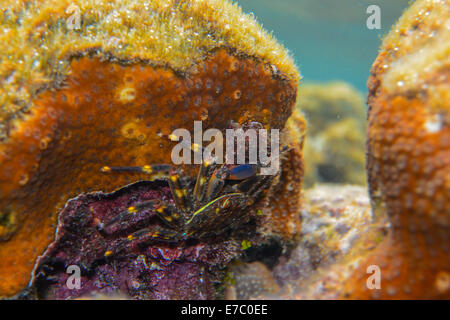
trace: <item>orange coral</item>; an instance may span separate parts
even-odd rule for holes
[[[0,173],[0,207],[16,217],[19,228],[9,236],[9,240],[0,244],[0,282],[0,295],[12,295],[25,286],[28,281],[35,258],[43,251],[52,239],[54,232],[56,215],[68,199],[82,192],[100,190],[108,192],[127,184],[146,177],[137,175],[102,175],[98,172],[102,165],[142,165],[150,163],[171,163],[170,156],[173,143],[159,136],[170,134],[175,128],[186,128],[192,131],[193,120],[203,120],[203,127],[226,128],[230,119],[235,119],[241,110],[245,110],[248,118],[272,128],[282,128],[290,113],[296,97],[296,83],[278,73],[269,65],[253,58],[220,50],[213,53],[188,74],[181,75],[168,68],[158,68],[142,64],[123,64],[101,61],[94,57],[84,57],[71,61],[71,72],[60,89],[45,91],[34,100],[34,105],[23,121],[17,121],[11,129],[9,138],[0,145],[0,161],[2,169]]]
[[[346,288],[349,298],[413,299],[418,298],[450,298],[450,257],[449,253],[450,209],[450,80],[449,35],[450,7],[447,1],[424,1],[416,2],[404,15],[384,42],[384,48],[375,62],[369,82],[369,118],[367,166],[370,192],[375,213],[387,212],[391,223],[390,234],[356,271]],[[378,265],[381,270],[381,290],[370,290],[362,283],[354,284],[367,276],[366,270],[369,265]],[[423,48],[418,56],[417,47]]]
[[[147,3],[138,0],[122,1],[47,0],[39,2],[25,1],[7,1],[0,20],[3,28],[0,38],[5,47],[0,54],[0,205],[0,296],[13,296],[27,284],[35,260],[52,240],[58,212],[68,199],[81,193],[97,190],[108,192],[145,177],[141,175],[102,175],[98,170],[104,165],[142,165],[150,163],[170,163],[170,153],[173,143],[161,137],[178,128],[192,129],[194,120],[203,120],[203,130],[213,127],[223,130],[231,119],[240,123],[249,120],[258,121],[268,128],[283,128],[295,102],[299,74],[288,52],[255,22],[253,17],[243,14],[239,7],[225,0],[192,1],[158,0]],[[185,167],[188,174],[196,171],[195,167]]]
[[[55,214],[64,204],[67,199],[83,192],[98,190],[110,191],[144,176],[101,176],[98,171],[102,164],[118,165],[123,164],[170,163],[170,143],[158,137],[159,133],[169,134],[175,127],[191,128],[194,120],[203,119],[207,127],[225,128],[229,119],[233,118],[236,111],[243,107],[253,119],[274,127],[281,127],[289,114],[285,112],[263,113],[264,107],[274,111],[281,107],[288,108],[293,104],[295,97],[295,87],[286,82],[273,79],[271,70],[249,58],[236,58],[221,50],[206,61],[199,73],[186,80],[169,70],[138,66],[122,66],[99,61],[95,59],[83,58],[72,63],[72,74],[67,80],[67,87],[55,92],[47,91],[37,101],[28,119],[18,124],[7,142],[2,145],[1,204],[17,214],[18,223],[23,226],[6,244],[0,247],[1,272],[11,280],[2,282],[2,291],[9,294],[26,284],[34,259],[52,239],[54,228]],[[19,286],[7,287],[10,282],[14,283],[20,275]],[[243,92],[238,100],[233,94],[237,89]],[[259,79],[248,79],[255,72],[259,73]],[[12,250],[20,254],[11,255]]]
[[[382,290],[370,290],[363,286],[358,290],[353,291],[351,297],[396,298],[404,299],[450,297],[449,292],[450,261],[448,252],[449,216],[450,201],[448,197],[449,189],[450,146],[449,142],[450,132],[448,125],[437,132],[426,132],[426,120],[433,116],[424,107],[427,103],[419,98],[379,96],[371,105],[369,120],[369,136],[368,145],[369,149],[368,168],[372,200],[376,210],[386,210],[390,218],[392,231],[388,237],[355,273],[366,275],[367,265],[377,265],[381,267]],[[441,281],[447,282],[442,288]]]

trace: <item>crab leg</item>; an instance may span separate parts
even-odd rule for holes
[[[237,185],[237,188],[240,192],[244,186],[248,187],[246,194],[252,197],[255,197],[265,190],[268,185],[273,178],[273,176],[266,175],[268,176],[256,176],[250,181],[244,181]]]
[[[149,228],[142,229],[133,233],[127,237],[127,241],[130,242],[141,243],[151,239],[164,240],[168,241],[179,238],[179,234],[177,231],[165,228],[156,225]]]
[[[108,250],[104,253],[105,257],[115,256],[119,253],[123,251],[129,251],[130,247],[135,245],[144,243],[148,241],[155,240],[170,242],[173,242],[181,240],[180,235],[177,231],[160,227],[156,225],[149,228],[142,229],[131,234],[125,239],[121,240],[115,247],[114,250]]]
[[[133,166],[105,166],[100,169],[101,172],[106,173],[118,172],[139,173],[144,173],[150,176],[150,180],[165,179],[169,176],[172,170],[172,166],[167,164],[154,164],[156,165]]]
[[[211,180],[214,175],[213,174],[209,180],[208,177],[214,171],[217,166],[213,162],[206,160],[204,160],[199,170],[197,177],[196,182],[194,189],[194,198],[196,202],[196,204],[202,203],[207,195],[207,190],[209,186],[209,184]]]
[[[211,222],[211,226],[206,224],[201,227],[200,234],[203,230],[203,234],[208,233],[211,229],[214,230],[216,235],[219,235],[229,229],[229,227],[235,225],[241,221],[240,216],[236,216],[236,214],[244,215],[242,210],[235,210],[235,207],[239,207],[242,203],[248,201],[248,197],[245,196],[245,194],[240,193],[238,197],[229,198],[229,201],[221,204],[220,210],[216,212],[215,218]],[[213,226],[217,225],[223,226],[219,230]],[[238,201],[242,202],[239,204],[235,203]],[[226,209],[229,207],[231,209]]]
[[[151,201],[146,201],[136,206],[131,206],[114,217],[108,221],[99,225],[99,229],[104,231],[109,234],[108,229],[118,224],[122,224],[124,222],[128,221],[129,216],[143,210],[148,209],[153,209],[154,205],[158,203],[158,201],[156,200],[149,200]]]
[[[225,213],[224,209],[231,205],[231,198],[243,195],[240,193],[229,193],[221,196],[211,201],[196,211],[186,223],[187,236],[194,234],[189,230],[195,230],[196,233],[203,229],[215,229],[214,226],[210,226],[210,224],[216,224],[217,219],[210,216],[212,214],[217,216],[221,213]]]
[[[136,214],[145,210],[149,209],[156,213],[160,219],[171,227],[175,227],[181,224],[180,218],[172,204],[168,203],[168,202],[155,199],[150,200],[142,202],[134,206],[129,207],[116,216],[105,223],[100,225],[99,229],[104,231],[108,234],[112,232],[109,231],[116,225],[119,225],[125,223],[129,220],[130,215]]]
[[[188,198],[186,199],[188,192],[189,191],[185,188],[180,180],[180,176],[177,172],[171,165],[163,164],[155,164],[157,165],[133,166],[115,167],[105,166],[100,169],[103,173],[120,172],[143,173],[150,175],[151,180],[155,180],[159,179],[167,181],[171,190],[172,195],[175,202],[178,207],[183,210],[190,210]]]

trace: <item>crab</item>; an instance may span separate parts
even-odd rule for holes
[[[180,167],[167,164],[155,164],[140,166],[103,167],[101,171],[105,173],[117,172],[140,173],[149,174],[149,181],[164,180],[168,183],[173,200],[173,202],[160,199],[146,201],[129,207],[112,219],[101,224],[101,230],[116,229],[110,227],[122,224],[126,225],[130,215],[147,210],[152,210],[160,219],[162,223],[141,229],[128,235],[126,242],[138,243],[152,241],[180,242],[192,239],[203,240],[207,238],[216,238],[248,221],[250,208],[255,202],[262,198],[271,185],[275,177],[274,175],[260,175],[261,164],[243,164],[239,165],[217,164],[215,159],[204,160],[200,166],[196,179],[184,175]],[[104,255],[108,256],[116,252],[109,249]],[[126,243],[118,247],[123,247]]]

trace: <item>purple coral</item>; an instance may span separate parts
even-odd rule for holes
[[[198,241],[138,243],[126,241],[129,234],[143,227],[150,227],[161,223],[153,210],[145,210],[131,215],[126,224],[104,233],[99,227],[103,221],[109,220],[129,207],[146,200],[159,199],[171,202],[170,190],[163,181],[135,183],[110,194],[98,193],[83,194],[69,202],[61,212],[55,240],[38,259],[33,274],[32,287],[36,292],[38,298],[61,299],[84,297],[94,293],[104,295],[120,293],[135,299],[214,299],[216,295],[215,283],[219,281],[222,274],[221,270],[234,258],[240,255],[242,251],[237,241],[231,239],[204,243]],[[81,273],[81,289],[69,289],[66,283],[71,275],[65,271],[71,265],[79,266]]]

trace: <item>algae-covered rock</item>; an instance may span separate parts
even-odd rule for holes
[[[345,82],[333,82],[325,84],[304,84],[300,90],[297,108],[304,114],[308,124],[304,150],[305,166],[305,186],[311,186],[315,183],[325,182],[348,183],[364,185],[366,181],[364,168],[365,158],[364,154],[365,142],[365,119],[366,110],[362,94]]]

